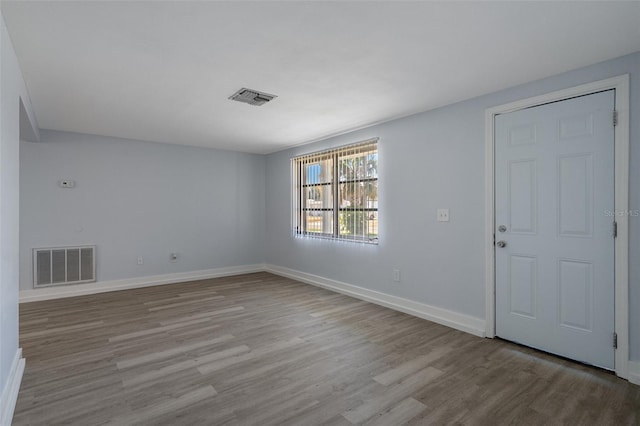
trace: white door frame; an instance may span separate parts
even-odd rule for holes
[[[495,337],[495,289],[494,204],[495,172],[494,157],[495,153],[494,120],[496,115],[520,110],[525,108],[615,88],[615,109],[618,113],[618,123],[614,130],[615,138],[615,211],[621,215],[616,215],[618,234],[614,244],[615,254],[615,329],[618,345],[615,355],[615,372],[619,377],[628,378],[629,347],[628,304],[628,286],[629,256],[628,252],[629,236],[628,215],[629,203],[629,74],[623,75],[541,95],[485,109],[485,246],[486,250],[485,269],[486,273],[485,280],[486,296],[485,300],[486,336],[491,338]]]

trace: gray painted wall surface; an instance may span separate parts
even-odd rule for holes
[[[102,281],[235,265],[266,262],[376,290],[484,319],[484,133],[484,111],[489,107],[622,74],[631,73],[631,209],[640,209],[640,119],[640,52],[617,59],[337,137],[262,157],[253,155],[83,135],[43,131],[41,144],[22,143],[21,156],[21,289],[31,288],[31,247],[96,243],[99,251],[98,279]],[[371,138],[380,136],[380,242],[378,246],[292,238],[290,227],[290,158],[296,155]],[[640,228],[639,217],[630,217],[630,303],[631,359],[640,360]],[[451,223],[438,223],[435,219],[436,208],[451,208]],[[56,182],[62,178],[77,180],[76,189],[60,189]],[[392,280],[392,268],[402,270],[402,282],[396,285]],[[182,253],[179,263],[167,262],[171,251]],[[143,255],[146,264],[137,266],[135,257]]]
[[[266,166],[266,221],[267,225],[265,262],[310,273],[421,302],[484,319],[485,295],[484,234],[485,170],[484,163],[485,135],[484,116],[486,108],[622,74],[631,74],[631,184],[630,209],[640,209],[640,52],[627,56],[409,117],[393,121],[312,144],[268,155]],[[376,246],[292,238],[290,226],[290,158],[296,155],[364,140],[371,137],[380,137],[379,152],[380,244]],[[630,217],[630,307],[631,359],[640,360],[640,217]],[[436,208],[450,208],[450,223],[436,223]],[[398,285],[392,281],[392,268],[401,269],[402,282]]]
[[[19,237],[19,167],[20,125],[20,98],[24,106],[27,117],[37,129],[37,124],[12,44],[3,19],[0,13],[0,183],[0,385],[0,395],[5,388],[12,364],[18,349],[18,337]]]
[[[264,157],[259,155],[42,130],[40,143],[23,143],[21,147],[21,170],[20,277],[21,289],[33,289],[31,248],[42,247],[97,244],[97,281],[111,280],[258,263],[263,262],[264,226],[265,214]],[[76,188],[64,189],[57,186],[60,179],[75,179]],[[170,263],[171,252],[179,253],[178,263]],[[144,258],[144,265],[136,265],[139,256]]]

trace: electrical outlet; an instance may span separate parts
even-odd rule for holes
[[[138,265],[142,265],[144,264],[144,260],[143,257],[138,257],[137,259],[137,263]]]
[[[449,222],[449,209],[437,209],[437,221],[442,222]]]
[[[393,269],[393,281],[396,282],[400,282],[401,280],[400,274],[400,270],[398,269]]]

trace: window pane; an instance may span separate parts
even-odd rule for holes
[[[351,155],[349,156],[341,156],[339,160],[339,175],[340,181],[348,181],[353,180],[364,177],[364,164],[363,157],[359,155]]]
[[[365,206],[363,207],[369,208],[373,208],[378,209],[378,181],[376,180],[374,181],[369,181],[364,183],[363,188],[364,186]]]
[[[356,180],[370,178],[377,178],[377,160],[378,158],[377,151],[372,152],[346,155],[341,155],[339,161],[338,159],[339,177],[340,181]]]
[[[344,210],[339,213],[340,221],[340,237],[361,240],[374,240],[378,238],[378,212],[374,211],[352,210]]]
[[[377,192],[378,183],[376,179],[375,181],[351,182],[343,182],[339,184],[340,196],[340,208],[377,208],[378,190]]]
[[[306,225],[306,232],[314,234],[333,234],[333,210],[329,211],[307,211],[305,215]]]
[[[344,238],[350,238],[364,240],[376,239],[378,236],[378,213],[374,211],[354,210],[343,210],[339,212],[340,224],[340,236]]]
[[[306,176],[306,180],[305,184],[309,184],[314,185],[320,183],[329,183],[333,181],[333,175],[332,164],[333,162],[330,158],[318,161],[307,164],[305,170]]]
[[[309,209],[331,209],[333,206],[333,185],[317,185],[315,186],[310,186],[305,188],[306,202],[305,208]]]
[[[368,239],[378,239],[378,212],[376,211],[374,212],[368,212],[368,219],[366,222],[366,235]]]
[[[370,153],[367,155],[366,160],[366,177],[369,178],[377,178],[378,157],[377,150],[376,152]]]

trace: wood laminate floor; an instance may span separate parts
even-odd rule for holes
[[[499,340],[484,339],[339,294],[266,273],[238,276],[26,304],[20,305],[20,340],[27,362],[13,425],[254,425],[447,425],[556,425],[640,425],[640,388],[603,371]]]

